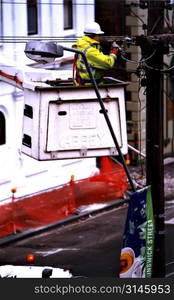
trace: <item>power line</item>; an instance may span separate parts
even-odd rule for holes
[[[62,38],[62,39],[54,37],[55,38],[46,38],[42,37],[44,38],[40,37],[42,38],[34,38],[36,39],[29,38],[25,38],[17,39],[13,38],[7,39],[0,38],[0,43],[4,43],[2,44],[9,43],[26,43],[28,41],[33,40],[37,40],[35,41],[39,40],[48,41],[48,42],[50,41],[65,42],[73,42],[77,41],[78,37],[77,38],[69,39]]]
[[[170,67],[167,69],[162,69],[158,68],[160,69],[154,67],[147,64],[145,64],[145,67],[151,70],[152,70],[163,73],[167,73],[174,69],[174,66]]]
[[[0,38],[0,43],[10,43],[14,42],[18,43],[22,42],[21,43],[31,40],[40,40],[49,41],[66,42],[75,42],[82,36],[71,36],[67,37],[63,36],[28,36],[30,35],[22,36],[5,36],[1,35]],[[114,36],[114,39],[119,40],[123,40],[124,38],[124,36]],[[103,36],[103,40],[107,40],[110,39],[110,35],[109,37],[105,36]]]
[[[141,59],[138,61],[131,60],[126,58],[125,56],[121,55],[121,58],[126,61],[131,63],[138,64],[142,64],[149,60],[150,59],[155,55],[156,51],[155,49],[152,54],[148,57],[143,59]]]
[[[28,1],[23,2],[19,1],[15,2],[9,1],[5,1],[1,0],[0,3],[1,4],[5,4],[20,5],[18,4],[27,5],[28,3]],[[61,5],[62,7],[63,3],[61,2],[55,2],[49,3],[51,2],[45,2],[37,1],[37,3],[35,4],[40,5]],[[72,1],[72,6],[84,5],[87,6],[85,5],[95,6],[95,3],[73,3]],[[123,1],[125,0],[121,0]]]
[[[7,0],[7,1],[0,0],[0,4],[6,4],[19,5],[23,4],[21,5],[27,5],[28,3],[28,1],[22,2],[23,1],[18,1],[14,2],[10,1]],[[120,0],[118,1],[124,3],[125,5],[125,9],[127,7],[135,6],[139,7],[139,0],[135,1],[131,1],[131,0],[127,2],[131,2],[126,4],[125,4],[125,0]],[[37,3],[35,4],[42,5],[63,5],[63,3],[61,2],[47,2],[37,1]],[[72,6],[84,5],[85,6],[89,5],[91,6],[95,6],[95,2],[93,3],[90,2],[86,3],[80,2],[82,3],[74,3],[72,0]],[[160,2],[162,0],[156,0]],[[166,9],[169,9],[167,6]],[[107,0],[106,1],[107,3]],[[153,8],[152,9],[153,11]]]

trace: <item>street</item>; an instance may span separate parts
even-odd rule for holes
[[[36,255],[35,265],[58,267],[65,269],[71,270],[74,276],[91,277],[118,277],[120,248],[121,247],[122,237],[127,210],[127,204],[124,204],[123,206],[106,211],[89,215],[89,217],[81,217],[78,221],[55,228],[25,239],[16,242],[6,246],[2,246],[0,250],[0,264],[26,265],[26,255],[32,253]],[[171,242],[174,228],[174,224],[166,224],[166,277],[174,277],[174,246]],[[167,213],[166,223],[171,221],[171,215],[174,215],[174,203],[170,204],[170,208]]]
[[[91,277],[118,277],[119,271],[119,263],[120,251],[122,243],[122,238],[127,212],[128,203],[119,204],[98,210],[93,210],[85,215],[81,214],[70,222],[64,223],[60,223],[59,225],[34,234],[29,237],[23,238],[8,244],[1,245],[0,252],[0,265],[5,265],[9,264],[18,265],[26,265],[26,255],[31,253],[36,255],[34,265],[39,266],[48,266],[66,269],[70,270],[74,276]],[[166,273],[166,277],[174,277],[174,246],[173,242],[174,220],[174,203],[173,192],[174,188],[173,179],[173,174],[174,164],[173,159],[165,160],[165,225]],[[135,175],[140,173],[137,168],[131,168],[131,174]]]
[[[41,265],[58,267],[71,270],[74,275],[78,276],[93,277],[112,277],[117,276],[119,268],[118,264],[121,244],[121,238],[124,226],[124,222],[126,213],[126,207],[121,207],[82,219],[74,223],[57,228],[23,240],[19,241],[7,246],[1,247],[0,252],[0,264],[13,264],[17,265],[22,264],[26,264],[25,256],[29,253],[34,253],[36,257],[35,265]]]

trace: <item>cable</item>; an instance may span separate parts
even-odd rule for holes
[[[164,20],[167,25],[168,29],[172,32],[170,33],[174,33],[174,30],[173,30],[171,25],[170,25],[169,21],[166,16],[164,16]]]
[[[125,57],[122,55],[121,56],[122,59],[128,62],[130,62],[138,65],[139,64],[143,63],[147,61],[153,57],[156,52],[156,49],[155,49],[152,54],[148,57],[144,59],[139,60],[141,61],[136,61],[130,60]]]
[[[18,5],[22,4],[27,5],[27,1],[24,2],[20,1],[16,1],[16,2],[0,0],[0,3],[3,4],[9,4]],[[62,5],[62,2],[51,2],[53,3],[48,2],[44,2],[44,4],[41,0],[36,2],[38,3],[36,4],[41,5]],[[72,0],[72,5],[74,6],[83,5],[88,6],[86,5],[95,6],[95,3],[73,3],[73,2]],[[123,2],[121,3],[125,4],[125,0],[119,0],[119,2]],[[152,7],[151,10],[156,10],[156,8],[154,7]],[[134,1],[135,3],[139,3],[139,1]]]
[[[14,2],[10,1],[5,1],[1,0],[1,4],[5,4],[20,5],[27,5],[28,3],[27,1],[23,2],[19,1]],[[55,5],[61,5],[62,7],[63,3],[61,2],[55,2],[49,3],[51,2],[46,2],[36,1],[36,5],[53,5],[57,6]],[[95,6],[95,3],[73,3],[73,0],[72,2],[72,6],[85,5],[85,6],[89,5],[91,6]]]
[[[163,73],[167,73],[173,69],[174,69],[174,66],[171,67],[165,70],[166,69],[160,69],[150,66],[149,65],[145,63],[145,67],[149,69]]]
[[[163,90],[164,94],[165,94],[168,101],[172,101],[171,102],[173,105],[173,100],[171,98],[170,94],[165,90]]]
[[[147,33],[147,25],[144,22],[142,18],[139,17],[131,8],[130,11],[134,16],[137,17],[137,19],[139,19],[142,23],[144,25],[142,27],[144,31],[144,35],[146,36]],[[144,28],[143,27],[144,27]],[[146,29],[145,28],[146,28]]]
[[[143,110],[144,109],[147,107],[145,105],[142,110],[142,103],[140,97],[140,91],[142,87],[141,85],[141,81],[139,80],[138,95],[139,109],[138,111],[139,115],[139,119],[138,117],[139,121],[140,135],[140,140],[141,142],[142,140],[142,134],[141,136],[142,132],[142,128],[141,123],[142,122],[141,117],[141,113]],[[142,152],[141,143],[140,141],[139,149],[141,153]],[[141,162],[142,175],[143,175],[143,171],[142,164]]]
[[[0,42],[2,42],[2,43],[15,41],[20,42],[23,40],[25,41],[32,40],[48,40],[53,41],[55,40],[69,42],[76,42],[77,40],[78,39],[82,37],[82,36],[48,36],[38,36],[40,35],[34,36],[30,35],[22,36],[2,36],[1,34],[0,38]],[[112,37],[105,36],[102,36],[103,40],[102,41],[108,40]],[[124,37],[122,36],[115,36],[112,38],[117,39],[124,39]]]
[[[153,35],[152,34],[157,25],[160,21],[162,19],[162,15],[161,17],[160,15],[154,24],[149,34],[149,35]]]
[[[24,39],[18,40],[13,39],[15,40],[1,40],[0,38],[0,44],[11,44],[9,43],[18,44],[22,44],[27,42],[31,40],[35,40],[33,39],[28,39],[24,40],[26,39],[22,40]],[[34,39],[37,40],[47,41],[60,42],[73,43],[77,41],[75,40],[67,40],[61,39],[63,40],[53,39],[46,39],[42,38],[44,39],[40,38],[42,39]]]
[[[78,38],[81,36],[72,37],[56,36],[33,36],[35,37],[31,37],[31,39],[44,38],[49,38],[47,39],[51,38],[50,39],[54,38],[65,39],[71,39]],[[3,39],[1,38],[8,39],[22,39],[20,38],[28,39],[29,37],[28,35],[24,36],[20,35],[22,36],[16,36],[18,35],[12,36],[8,36],[10,35],[4,36],[6,35],[1,35],[0,38]]]

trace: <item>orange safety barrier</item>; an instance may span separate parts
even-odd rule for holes
[[[81,206],[96,203],[104,203],[121,198],[125,193],[128,187],[127,177],[122,166],[113,162],[108,158],[102,158],[101,163],[101,168],[99,173],[86,179],[75,181],[73,176],[68,184],[53,189],[49,189],[36,194],[21,198],[15,198],[15,190],[12,191],[11,203],[0,206],[0,237],[6,236],[15,233],[28,229],[35,228],[53,223],[57,221],[62,220],[73,214],[77,213],[77,208]]]

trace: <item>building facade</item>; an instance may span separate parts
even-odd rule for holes
[[[127,99],[127,105],[128,117],[128,129],[130,127],[130,131],[129,140],[136,144],[136,135],[134,135],[134,132],[139,132],[139,147],[141,147],[142,151],[145,152],[145,141],[146,135],[145,131],[146,125],[146,102],[145,89],[147,88],[142,86],[140,80],[135,73],[132,73],[130,77],[131,83],[127,88],[129,99]],[[163,90],[164,110],[164,156],[173,155],[174,151],[174,104],[172,98],[171,89],[172,91],[171,82],[171,77],[169,73],[164,76]],[[137,7],[131,7],[129,15],[126,18],[126,24],[130,29],[130,34],[133,36],[138,36],[147,34],[144,25],[148,25],[148,10]],[[140,61],[141,57],[141,53],[140,49],[136,46],[132,46],[127,50],[130,54],[130,62],[127,63],[127,69],[130,70],[134,66],[135,66],[134,62]],[[170,33],[173,27],[173,8],[171,9],[164,9],[164,26],[163,33]],[[171,67],[172,57],[172,47],[168,55],[164,55],[164,64],[163,68],[167,69]]]
[[[128,140],[130,145],[131,145],[145,153],[146,149],[146,103],[145,88],[141,84],[141,78],[137,76],[137,68],[141,59],[141,48],[133,44],[125,48],[125,51],[127,59],[125,66],[127,79],[130,83],[126,88],[126,99],[127,121]],[[115,36],[118,40],[127,36],[132,37],[148,34],[147,33],[146,27],[148,23],[148,9],[142,9],[139,5],[139,1],[129,1],[131,0],[116,1],[108,0],[106,5],[106,1],[96,0],[95,5],[96,3],[96,19],[106,30],[107,36]],[[174,151],[174,105],[172,92],[173,88],[171,84],[171,78],[172,74],[168,74],[164,76],[164,135],[164,153],[166,156],[173,155]],[[173,23],[174,9],[172,5],[170,8],[164,9],[164,28],[163,33],[171,33],[173,30]],[[170,68],[173,63],[172,54],[173,49],[171,47],[170,53],[164,56],[164,69]],[[136,164],[137,155],[131,151],[132,159]]]
[[[32,66],[34,62],[26,58],[24,51],[26,42],[31,39],[50,40],[59,41],[67,46],[71,46],[73,38],[82,35],[85,23],[90,20],[94,20],[94,0],[88,0],[83,1],[79,0],[38,0],[40,1],[33,0],[29,1],[23,0],[12,0],[0,2],[0,66],[7,65],[12,67],[17,66],[28,65]],[[0,175],[1,195],[2,200],[10,198],[11,188],[16,186],[18,191],[19,196],[23,194],[30,193],[63,183],[69,181],[72,174],[75,174],[76,179],[89,175],[93,167],[95,168],[95,163],[94,159],[69,161],[65,163],[65,161],[49,162],[39,162],[21,153],[22,131],[23,114],[24,104],[23,91],[3,81],[3,75],[0,67],[0,162],[0,169],[3,170]],[[65,57],[69,57],[70,53],[65,53]],[[80,168],[76,165],[83,164]],[[80,173],[80,169],[85,171]],[[70,39],[70,42],[65,42]]]

